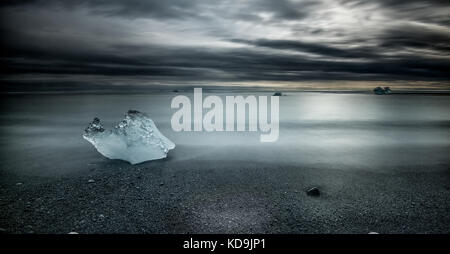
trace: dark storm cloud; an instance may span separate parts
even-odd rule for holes
[[[133,18],[142,17],[151,17],[153,16],[163,18],[178,18],[187,15],[192,15],[195,13],[190,10],[194,10],[198,1],[173,0],[169,1],[145,0],[130,0],[126,1],[116,0],[27,0],[15,1],[2,1],[1,6],[6,7],[43,7],[43,6],[51,8],[86,8],[95,13],[107,15],[115,15]]]
[[[93,13],[110,16],[119,16],[129,18],[148,18],[171,19],[179,19],[191,17],[200,17],[205,15],[207,10],[218,6],[228,1],[192,0],[129,0],[125,1],[121,0],[27,0],[12,1],[9,0],[0,2],[0,7],[21,7],[26,6],[31,7],[70,8],[87,8]],[[287,0],[252,0],[248,1],[236,1],[236,4],[223,4],[223,10],[213,13],[216,15],[226,15],[228,9],[240,8],[235,13],[227,18],[261,20],[254,12],[265,12],[273,14],[274,19],[296,20],[307,16],[313,7],[317,5],[318,1],[307,1],[295,2]]]
[[[1,71],[2,77],[10,82],[29,77],[65,77],[67,84],[77,84],[86,77],[98,76],[113,81],[123,77],[129,80],[167,82],[212,82],[336,80],[449,80],[450,58],[450,37],[447,17],[443,14],[450,6],[443,1],[410,1],[411,5],[386,0],[377,2],[361,0],[331,1],[271,1],[267,0],[235,1],[139,1],[107,1],[93,0],[77,1],[35,0],[31,1],[4,1],[0,4],[2,16],[0,25],[2,50],[0,56],[5,67]]]
[[[384,7],[389,8],[408,8],[413,9],[417,7],[417,6],[433,8],[445,7],[449,5],[447,0],[410,0],[406,1],[392,0],[377,0],[375,3],[380,4]],[[368,0],[342,0],[341,2],[349,4],[358,5],[367,4],[375,2],[376,1]]]
[[[450,35],[448,32],[436,30],[428,29],[421,27],[406,25],[400,26],[391,28],[386,30],[385,33],[380,36],[381,43],[380,47],[386,48],[397,49],[406,47],[426,49],[434,50],[441,53],[441,54],[450,55]]]
[[[232,42],[248,44],[250,45],[275,49],[286,50],[292,50],[292,51],[309,53],[321,55],[328,57],[336,57],[359,58],[373,58],[378,56],[374,49],[368,48],[346,49],[340,49],[338,48],[320,44],[321,43],[309,43],[300,41],[284,40],[272,40],[262,39],[251,41],[247,40],[235,39],[231,39]]]
[[[438,24],[447,26],[450,25],[450,17],[448,14],[449,0],[411,0],[407,1],[397,0],[379,0],[375,1],[367,0],[342,0],[341,2],[348,6],[358,6],[371,4],[375,3],[385,10],[389,11],[394,19],[408,19],[412,20]]]
[[[208,50],[196,48],[187,48],[167,47],[155,45],[149,46],[119,45],[112,49],[101,52],[94,52],[90,50],[69,52],[71,51],[56,52],[50,48],[45,50],[22,49],[11,53],[21,59],[25,59],[26,56],[33,58],[39,57],[38,63],[25,60],[18,60],[7,62],[8,67],[5,71],[12,74],[29,73],[65,74],[69,75],[82,74],[114,76],[147,76],[159,79],[176,80],[183,79],[187,80],[228,81],[240,81],[274,80],[291,81],[301,79],[340,79],[363,80],[367,78],[377,79],[387,75],[392,78],[407,79],[420,77],[435,78],[445,78],[450,67],[450,62],[412,56],[399,59],[378,59],[372,62],[358,62],[318,60],[280,53],[274,54],[264,51],[244,48],[223,50]],[[127,49],[134,49],[135,54],[129,54]],[[337,56],[333,50],[328,56]]]
[[[317,1],[308,1],[294,2],[287,0],[272,1],[270,0],[265,0],[261,1],[252,1],[253,5],[251,5],[250,11],[255,10],[268,12],[274,14],[273,19],[292,20],[296,20],[301,19],[309,15],[313,11],[315,7],[319,5]]]

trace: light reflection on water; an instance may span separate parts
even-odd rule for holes
[[[56,95],[12,96],[4,97],[2,101],[0,136],[0,162],[3,166],[2,170],[8,170],[20,173],[43,175],[84,170],[89,164],[105,160],[80,136],[86,126],[96,115],[102,120],[107,128],[111,128],[121,120],[128,109],[136,109],[148,113],[163,133],[178,145],[172,154],[173,161],[194,160],[225,160],[265,162],[295,165],[316,165],[332,167],[363,168],[367,170],[381,170],[385,167],[412,165],[449,165],[448,155],[450,150],[450,96],[399,95],[379,96],[362,94],[291,93],[280,98],[280,139],[275,143],[259,143],[259,133],[241,132],[187,132],[175,133],[170,126],[170,118],[175,111],[170,108],[171,98],[179,94],[169,93],[151,95]],[[258,95],[271,95],[266,93],[254,93]]]

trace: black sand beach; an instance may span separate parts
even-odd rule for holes
[[[298,94],[286,95],[280,99],[280,138],[277,143],[259,144],[259,133],[174,133],[170,127],[170,100],[173,94],[141,95],[87,95],[7,96],[2,101],[0,143],[0,229],[5,233],[243,233],[429,233],[450,233],[450,123],[450,104],[447,96],[403,95],[399,97],[361,94]],[[106,159],[81,137],[83,129],[96,115],[111,126],[118,123],[127,109],[137,109],[148,113],[163,133],[178,145],[166,159],[133,165],[123,161]],[[319,197],[309,196],[305,192],[312,187],[318,187],[321,193]]]

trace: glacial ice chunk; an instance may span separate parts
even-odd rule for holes
[[[111,130],[105,130],[103,126],[98,118],[94,118],[93,122],[86,128],[83,138],[90,142],[101,154],[108,158],[125,160],[133,164],[135,164],[150,160],[154,160],[164,158],[167,156],[168,151],[175,148],[175,144],[163,135],[157,128],[153,121],[145,114],[135,110],[129,110],[123,120]]]
[[[390,87],[383,87],[385,88],[379,87],[377,87],[373,89],[373,92],[378,95],[384,95],[392,93],[392,89],[391,91]]]

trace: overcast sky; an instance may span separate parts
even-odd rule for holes
[[[215,84],[240,84],[244,85],[313,83],[329,81],[337,85],[350,81],[366,82],[377,81],[431,84],[449,89],[450,51],[450,1],[340,0],[229,0],[225,1],[205,0],[133,0],[129,1],[111,0],[68,0],[64,1],[48,0],[37,1],[1,1],[0,8],[2,43],[1,61],[7,65],[3,67],[2,77],[4,86],[31,84],[54,84],[79,87],[100,85]]]

